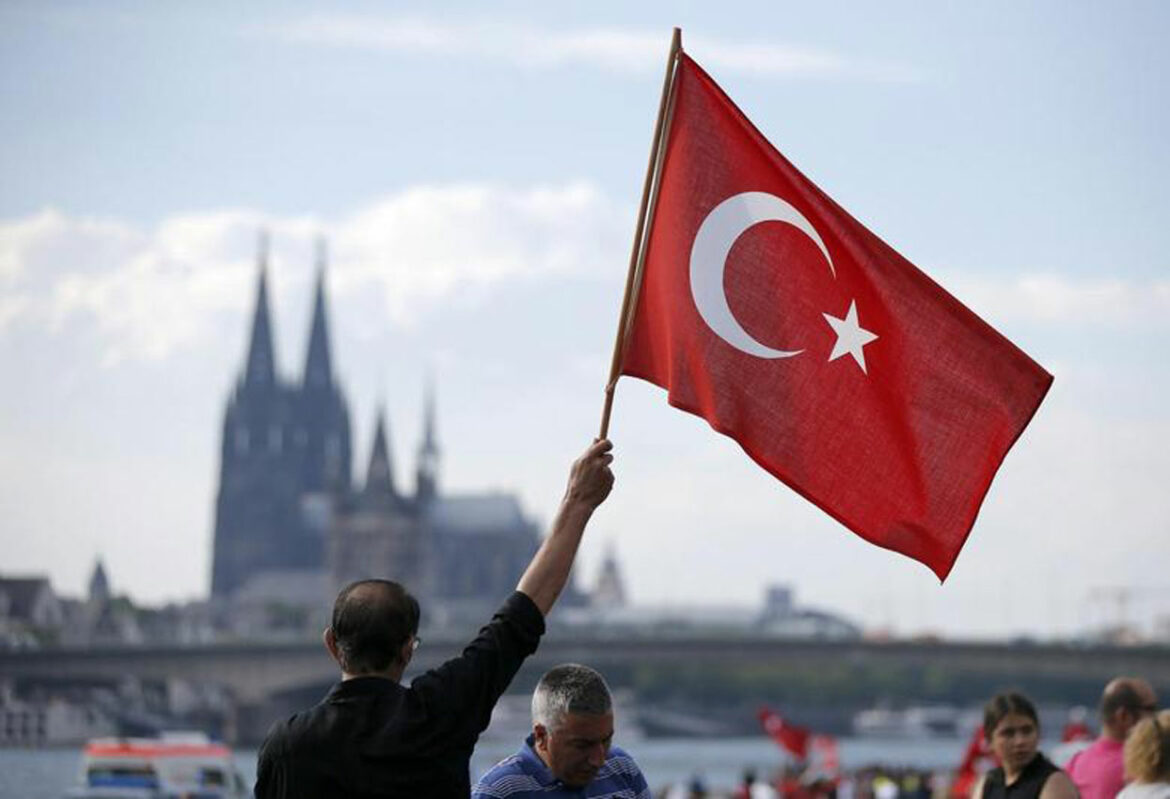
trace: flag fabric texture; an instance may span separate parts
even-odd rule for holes
[[[919,560],[945,580],[971,528],[998,467],[1037,409],[1053,378],[1039,365],[849,215],[788,162],[693,60],[681,52],[672,90],[674,104],[647,241],[642,281],[621,361],[621,372],[666,388],[670,404],[704,418],[714,429],[735,439],[763,468],[868,541]]]

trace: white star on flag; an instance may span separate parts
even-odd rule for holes
[[[852,299],[846,315],[842,320],[827,313],[822,314],[838,336],[828,361],[832,361],[846,354],[851,355],[865,374],[867,372],[863,349],[865,345],[877,339],[877,335],[860,327],[857,316],[856,303]]]

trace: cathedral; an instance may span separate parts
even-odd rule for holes
[[[423,436],[417,455],[413,491],[402,485],[394,471],[383,411],[378,410],[365,478],[353,481],[350,413],[346,397],[332,366],[325,286],[325,251],[318,245],[315,294],[307,350],[300,380],[285,380],[276,369],[268,295],[267,240],[262,238],[258,262],[258,286],[245,363],[228,400],[223,419],[220,480],[216,502],[211,597],[229,600],[265,585],[318,585],[326,595],[352,580],[368,577],[394,578],[441,613],[479,612],[508,596],[540,542],[535,524],[525,516],[515,496],[501,493],[446,495],[439,488],[439,458],[433,390],[427,392]],[[580,594],[570,588],[565,598],[580,600]]]

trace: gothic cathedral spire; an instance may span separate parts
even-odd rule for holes
[[[256,304],[252,324],[250,341],[243,381],[245,386],[271,388],[275,383],[275,360],[268,304],[267,277],[269,254],[269,241],[267,231],[261,231],[258,246],[258,284]]]
[[[91,605],[103,605],[109,602],[112,595],[108,579],[100,556],[96,562],[89,584],[88,601]]]
[[[365,491],[367,495],[395,495],[395,490],[393,474],[385,425],[385,414],[384,409],[380,407],[377,414],[376,429],[366,480]]]
[[[416,477],[416,491],[419,501],[430,501],[437,493],[437,486],[440,451],[437,443],[435,411],[435,394],[433,379],[428,380],[424,412],[424,428],[423,439],[419,447]]]
[[[324,285],[327,257],[324,239],[318,239],[316,261],[316,290],[310,334],[303,380],[306,389],[323,389],[331,386],[333,381],[325,303],[325,289]]]

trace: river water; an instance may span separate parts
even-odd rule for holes
[[[640,764],[652,789],[657,790],[701,774],[711,789],[731,790],[745,767],[752,766],[762,775],[770,774],[784,763],[783,755],[776,745],[763,736],[736,738],[639,739],[617,742],[631,753]],[[80,758],[79,749],[0,749],[0,799],[58,799],[77,781]],[[838,740],[841,764],[846,770],[877,763],[895,766],[911,766],[930,770],[955,768],[961,758],[965,741],[957,738],[907,739],[843,738]],[[520,743],[493,738],[480,741],[472,761],[473,780],[498,760],[514,752]],[[249,780],[254,780],[256,750],[238,750],[237,760],[241,773]],[[1053,752],[1050,744],[1044,750]]]

